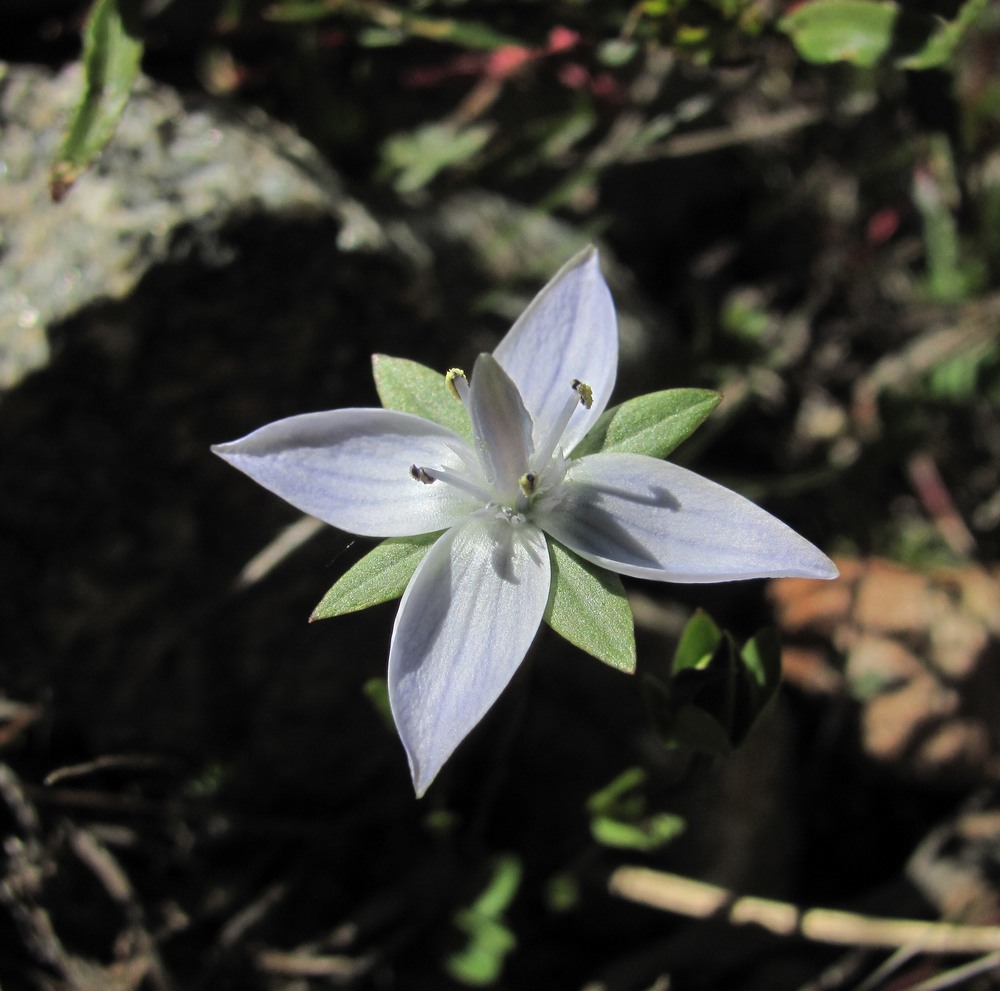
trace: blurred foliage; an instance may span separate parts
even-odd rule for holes
[[[869,68],[890,56],[899,67],[919,70],[939,67],[952,58],[967,29],[986,8],[990,0],[966,0],[956,17],[950,21],[885,0],[808,0],[794,7],[780,22],[780,26],[791,38],[801,56],[808,61],[818,63],[844,61]]]
[[[487,986],[496,982],[502,969],[504,959],[517,945],[517,938],[504,922],[504,913],[516,895],[522,879],[522,868],[519,858],[511,855],[500,855],[490,866],[490,876],[487,884],[471,905],[458,911],[454,917],[454,926],[468,939],[465,948],[448,956],[445,965],[447,972],[462,983],[471,986]]]
[[[648,813],[647,802],[642,790],[647,781],[647,773],[641,768],[633,766],[587,800],[591,833],[595,841],[605,847],[643,852],[647,853],[659,849],[681,834],[686,826],[683,818],[669,813]]]

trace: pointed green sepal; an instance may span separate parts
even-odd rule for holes
[[[326,594],[310,616],[310,622],[333,617],[364,609],[400,597],[420,562],[440,533],[433,533],[413,537],[391,538],[384,540],[349,569]]]
[[[445,375],[415,361],[377,354],[372,357],[373,376],[380,400],[385,408],[418,415],[450,429],[467,440],[472,438],[471,421],[462,401],[454,396],[448,387]]]
[[[601,452],[641,454],[663,459],[696,430],[719,404],[722,397],[718,392],[700,389],[672,389],[640,396],[605,411],[585,437],[572,452],[572,457]]]
[[[553,541],[548,540],[551,569],[550,595],[544,618],[550,627],[571,643],[600,660],[621,671],[628,673],[635,672],[636,650],[632,615],[621,580],[617,575],[589,563]]]

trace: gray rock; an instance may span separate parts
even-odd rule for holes
[[[329,214],[341,222],[338,247],[351,248],[381,243],[382,232],[361,206],[345,196],[336,177],[308,143],[258,110],[239,111],[208,101],[184,101],[172,89],[141,80],[113,139],[93,168],[84,174],[61,203],[52,202],[46,181],[81,86],[80,66],[73,65],[55,76],[40,68],[6,65],[0,67],[0,391],[6,389],[48,360],[47,327],[97,299],[125,297],[150,268],[196,241],[210,254],[214,232],[235,217],[263,212]],[[180,229],[188,234],[179,245],[176,235]]]

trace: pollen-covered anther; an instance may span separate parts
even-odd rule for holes
[[[448,389],[455,398],[465,403],[468,397],[468,380],[464,371],[459,368],[450,368],[445,375],[445,382]]]
[[[534,495],[538,487],[538,475],[534,472],[529,471],[522,475],[519,480],[519,486],[524,496],[528,498]]]
[[[409,473],[413,479],[421,482],[424,484],[431,484],[436,480],[425,469],[414,464],[409,468]]]
[[[591,387],[587,384],[578,379],[574,379],[571,384],[573,388],[579,396],[580,403],[587,409],[591,409],[593,404],[593,392]]]

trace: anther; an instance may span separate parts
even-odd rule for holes
[[[467,396],[469,387],[467,377],[464,371],[458,368],[450,368],[445,375],[445,382],[448,389],[455,398],[465,403]]]
[[[425,469],[414,464],[409,468],[409,473],[413,479],[421,482],[424,484],[431,484],[436,480]]]
[[[538,483],[538,475],[534,472],[529,471],[520,477],[519,482],[520,489],[526,498],[530,498],[537,491]]]
[[[593,400],[593,393],[590,386],[578,379],[574,379],[571,384],[573,389],[579,394],[579,400],[584,407],[588,409],[592,408]]]

